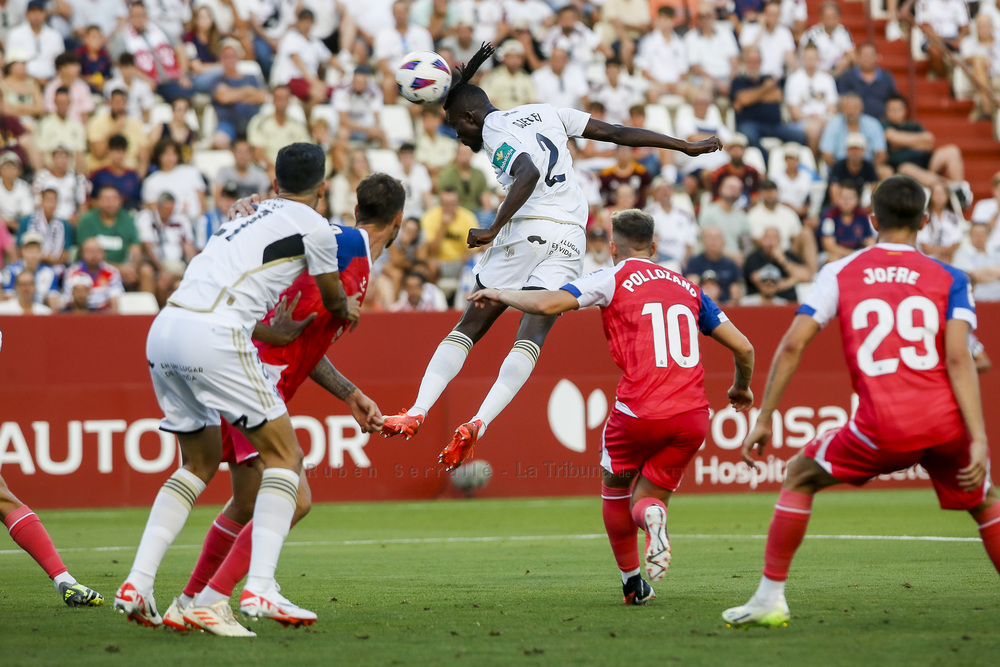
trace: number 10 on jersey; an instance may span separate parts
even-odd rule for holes
[[[698,333],[696,318],[689,308],[682,304],[674,304],[669,307],[664,316],[663,305],[659,302],[646,302],[641,312],[643,316],[650,315],[652,328],[655,363],[657,367],[666,368],[669,364],[669,359],[682,368],[691,368],[698,364],[700,357],[697,337]],[[685,320],[688,340],[688,354],[684,354],[682,342],[682,324],[681,320]]]

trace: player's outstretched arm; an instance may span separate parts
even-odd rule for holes
[[[646,129],[611,124],[591,118],[588,123],[582,137],[593,140],[609,142],[625,146],[659,148],[678,151],[692,157],[706,153],[722,150],[722,142],[716,135],[702,141],[689,142]]]
[[[959,471],[958,480],[963,487],[970,490],[979,488],[988,473],[988,448],[976,365],[968,348],[969,324],[963,320],[951,319],[946,323],[945,338],[945,361],[950,384],[971,438],[970,446],[970,462],[968,466]]]
[[[323,356],[310,374],[310,378],[340,400],[342,400],[350,407],[352,414],[362,431],[372,433],[381,429],[383,422],[383,416],[375,402],[365,395],[361,391],[333,366],[329,359]]]
[[[753,406],[753,394],[750,388],[753,372],[755,355],[753,346],[743,333],[738,330],[731,322],[724,322],[710,332],[713,338],[731,351],[734,357],[735,369],[734,383],[728,392],[731,405],[736,411],[745,412]]]
[[[488,305],[500,304],[507,305],[526,313],[542,315],[554,315],[580,308],[576,297],[564,290],[500,290],[488,288],[479,291],[469,296],[468,300],[481,307]]]
[[[782,396],[799,364],[803,353],[808,344],[820,329],[819,323],[809,315],[797,314],[779,345],[771,365],[763,396],[763,402],[754,428],[743,443],[742,450],[742,458],[748,465],[756,466],[751,454],[756,450],[761,455],[771,436],[772,415],[779,403]]]
[[[526,153],[522,153],[515,159],[510,171],[513,182],[508,189],[506,197],[500,207],[494,221],[488,229],[473,229],[469,231],[467,241],[469,248],[475,248],[489,244],[496,236],[503,227],[514,215],[528,199],[534,190],[540,175],[539,171]]]
[[[334,316],[357,323],[360,313],[360,295],[347,296],[339,277],[339,271],[325,274],[318,274],[314,276],[321,295],[322,302],[325,309]]]

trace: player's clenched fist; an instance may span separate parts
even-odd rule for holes
[[[717,136],[713,136],[708,139],[695,142],[688,142],[683,151],[686,155],[692,157],[721,150],[724,147],[721,141]]]

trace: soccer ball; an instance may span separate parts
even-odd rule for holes
[[[396,70],[396,81],[400,94],[407,100],[416,104],[432,104],[440,102],[445,96],[450,88],[452,80],[452,73],[445,59],[437,53],[426,51],[414,51],[405,56]]]
[[[451,478],[454,485],[468,495],[475,489],[483,487],[488,483],[492,474],[492,470],[488,463],[484,460],[478,459],[464,464],[455,470],[451,472]]]

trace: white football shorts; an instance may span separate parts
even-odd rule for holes
[[[220,415],[232,424],[253,428],[288,412],[276,386],[276,381],[268,375],[247,332],[227,319],[210,313],[199,313],[176,307],[166,307],[156,317],[148,334],[146,352],[156,396],[164,415],[160,428],[165,431],[177,433],[193,433],[207,426],[220,425]]]
[[[500,289],[520,289],[530,287],[557,290],[567,283],[581,277],[586,249],[586,232],[582,226],[537,218],[515,218],[504,226],[475,268],[475,276],[484,287]]]

